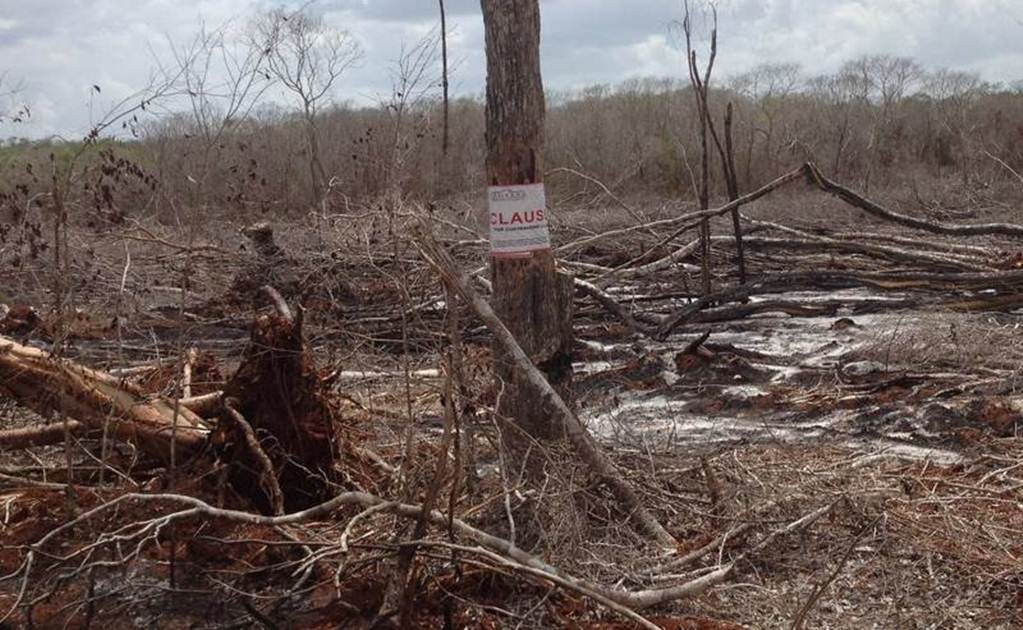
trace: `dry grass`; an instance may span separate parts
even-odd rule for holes
[[[1023,341],[1020,336],[1021,321],[1013,315],[945,312],[925,312],[912,311],[905,314],[894,327],[869,331],[869,339],[855,353],[863,359],[877,361],[891,368],[921,371],[932,369],[968,372],[980,367],[1017,371],[1023,364]]]

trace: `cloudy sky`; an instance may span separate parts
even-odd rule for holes
[[[274,4],[263,0],[0,0],[0,73],[8,84],[21,81],[23,98],[33,109],[30,123],[18,126],[0,125],[0,136],[80,136],[98,113],[146,84],[157,59],[168,59],[169,41],[184,43],[194,35],[201,21],[210,26],[229,24],[239,32],[253,14]],[[720,0],[720,73],[736,74],[764,62],[800,62],[808,74],[833,71],[846,59],[871,52],[910,56],[930,67],[945,66],[977,72],[990,82],[1023,80],[1023,0]],[[596,82],[616,82],[634,76],[683,76],[681,56],[668,26],[681,15],[681,0],[541,0],[543,73],[546,87],[572,89]],[[313,0],[312,6],[330,25],[351,30],[365,51],[364,60],[341,81],[334,97],[366,104],[390,92],[391,70],[403,43],[412,44],[437,25],[436,0]],[[478,0],[447,0],[451,57],[457,66],[451,82],[456,93],[480,94],[484,84],[483,29]],[[102,86],[100,95],[91,92],[92,85]],[[282,98],[272,91],[269,99]]]

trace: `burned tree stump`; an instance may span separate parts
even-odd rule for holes
[[[227,384],[223,398],[233,400],[233,408],[244,417],[255,431],[260,445],[273,463],[287,510],[303,509],[324,500],[329,494],[330,484],[334,478],[334,438],[332,424],[332,410],[322,390],[321,382],[310,353],[306,351],[302,334],[303,312],[300,308],[294,315],[278,291],[265,286],[260,292],[274,304],[275,313],[257,317],[252,326],[250,341],[238,370]],[[266,496],[260,489],[261,468],[242,465],[232,480],[234,486],[248,496]],[[249,456],[243,455],[237,459],[245,464]]]
[[[359,292],[347,279],[348,271],[343,260],[335,251],[317,260],[311,260],[298,253],[283,248],[277,241],[273,227],[269,222],[259,222],[241,229],[240,233],[246,240],[242,248],[248,253],[246,264],[234,277],[230,291],[231,296],[246,302],[257,299],[262,286],[271,285],[290,301],[299,300],[311,309],[326,310],[340,315],[348,305],[360,302]]]

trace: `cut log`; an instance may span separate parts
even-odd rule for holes
[[[132,384],[104,372],[88,368],[38,349],[23,345],[0,335],[0,392],[45,417],[61,414],[78,421],[87,429],[103,430],[105,425],[111,438],[133,444],[142,451],[163,461],[170,461],[172,438],[178,456],[191,456],[200,452],[206,443],[209,431],[202,419],[188,408],[169,399],[148,395]]]

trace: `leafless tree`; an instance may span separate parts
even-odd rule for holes
[[[7,78],[6,73],[0,73],[0,124],[7,122],[21,123],[26,121],[31,116],[31,111],[28,106],[20,101],[20,97],[22,90],[22,85],[19,83],[12,84]]]
[[[332,91],[340,78],[363,57],[362,48],[350,32],[325,25],[321,17],[314,16],[305,5],[297,12],[275,9],[264,14],[255,22],[254,36],[266,55],[268,71],[298,100],[306,134],[311,184],[311,203],[317,203],[326,192],[327,175],[323,164],[317,127],[317,116],[324,104],[330,101]]]
[[[890,163],[895,146],[891,138],[900,105],[911,89],[917,86],[924,75],[922,67],[912,59],[887,55],[872,55],[858,58],[845,64],[843,72],[858,79],[858,86],[862,94],[873,106],[873,122],[870,133],[869,156],[863,184],[864,190],[869,191],[872,176],[876,168],[882,163]]]
[[[717,139],[708,105],[708,90],[717,53],[717,14],[715,5],[709,4],[712,20],[708,58],[701,73],[693,40],[695,35],[694,16],[688,0],[684,0],[683,7],[684,13],[681,29],[685,39],[687,67],[698,114],[698,133],[700,140],[701,165],[698,197],[699,207],[706,210],[709,206],[710,176],[708,133]],[[704,296],[712,291],[710,272],[710,231],[709,220],[705,218],[700,223],[701,253],[701,278]]]
[[[763,139],[762,157],[770,172],[774,173],[777,169],[775,149],[776,145],[776,128],[779,115],[784,108],[788,97],[799,88],[802,82],[801,70],[799,64],[783,63],[766,63],[757,66],[751,70],[736,77],[730,82],[733,89],[754,103],[760,120],[749,125],[745,155],[745,172],[747,188],[753,185],[750,175],[756,137],[760,135]]]
[[[192,206],[202,205],[208,181],[215,165],[221,162],[219,150],[226,135],[247,119],[266,91],[273,84],[274,76],[268,71],[267,51],[249,38],[232,37],[229,23],[209,31],[204,24],[200,24],[199,32],[186,44],[181,47],[170,41],[174,64],[163,68],[165,75],[176,77],[180,92],[188,107],[188,121],[186,133],[198,140],[198,161],[189,162],[185,175],[192,185]]]
[[[942,68],[928,74],[924,80],[925,91],[934,99],[934,104],[940,123],[957,146],[947,148],[947,157],[957,162],[964,185],[969,182],[968,157],[973,128],[978,124],[973,115],[974,108],[980,97],[988,92],[989,88],[977,74],[950,70]]]
[[[410,47],[403,46],[393,71],[391,96],[380,104],[391,117],[391,140],[384,179],[390,192],[399,185],[407,158],[415,151],[419,139],[425,136],[426,127],[429,121],[428,106],[438,82],[435,72],[438,50],[438,34],[433,30]]]
[[[858,103],[865,103],[870,89],[860,89],[865,84],[855,72],[844,71],[834,74],[817,76],[807,81],[807,89],[814,108],[818,130],[824,130],[824,135],[834,144],[828,164],[834,176],[840,174],[844,165],[843,159],[851,143],[854,130],[854,111]]]

